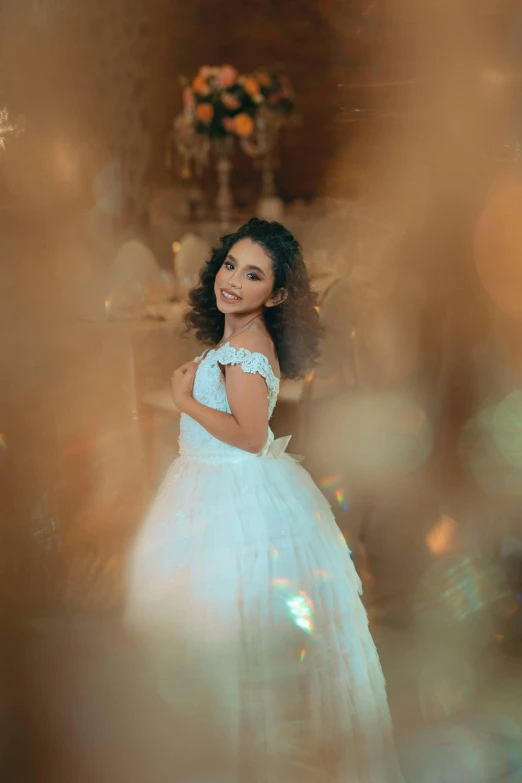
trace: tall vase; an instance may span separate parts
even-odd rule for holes
[[[217,139],[212,142],[213,147],[216,158],[216,168],[218,180],[218,192],[216,201],[219,217],[220,230],[224,231],[228,230],[230,223],[230,215],[233,203],[230,185],[230,174],[232,167],[231,159],[233,148],[233,139],[230,135],[221,139]]]

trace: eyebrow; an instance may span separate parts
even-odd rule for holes
[[[253,265],[247,265],[247,269],[258,271],[260,273],[266,276],[266,272],[261,268],[257,266]],[[238,263],[237,259],[231,254],[229,252],[228,257],[228,258],[232,260],[233,262]]]

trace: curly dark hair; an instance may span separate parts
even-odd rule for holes
[[[247,238],[262,247],[272,262],[275,277],[274,290],[286,289],[287,299],[278,306],[267,308],[264,314],[265,324],[274,343],[283,376],[289,379],[296,379],[304,376],[313,366],[319,354],[319,344],[322,331],[316,306],[316,295],[311,289],[300,245],[291,233],[278,222],[252,218],[236,232],[223,236],[219,247],[214,249],[209,260],[200,272],[200,282],[189,294],[190,309],[185,316],[187,330],[196,330],[196,337],[205,345],[214,346],[222,339],[224,328],[224,316],[217,307],[214,286],[216,275],[233,247],[239,241]]]

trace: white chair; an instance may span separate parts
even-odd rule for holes
[[[181,238],[180,247],[175,257],[175,273],[179,296],[184,299],[190,289],[197,285],[200,271],[205,264],[209,260],[211,253],[211,245],[205,240],[193,233],[188,233]]]
[[[145,292],[150,285],[160,280],[160,271],[153,253],[145,243],[138,239],[130,239],[122,244],[118,251],[110,268],[110,288],[107,292],[107,298],[116,310],[129,308],[138,305],[142,300]]]

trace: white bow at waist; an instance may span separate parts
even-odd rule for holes
[[[278,459],[285,453],[292,436],[290,435],[274,439],[273,434],[271,434],[269,439],[259,456],[261,456],[270,459]],[[296,461],[301,461],[302,458],[295,455],[287,455]]]

